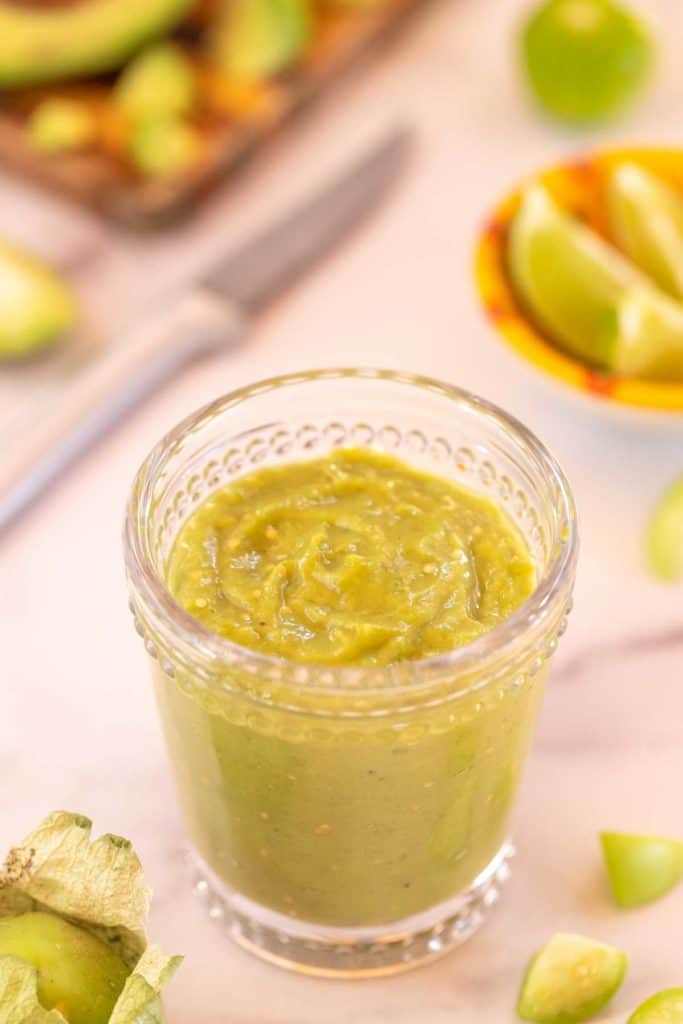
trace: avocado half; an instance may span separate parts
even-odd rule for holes
[[[179,22],[194,0],[81,0],[65,6],[36,7],[0,0],[0,89],[40,84],[113,70],[124,64],[130,55],[151,39],[166,32]]]

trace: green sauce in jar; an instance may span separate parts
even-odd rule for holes
[[[332,714],[315,688],[298,694],[298,710],[267,700],[259,706],[237,693],[212,689],[193,677],[170,679],[158,671],[158,698],[189,834],[210,869],[234,891],[285,915],[334,926],[367,926],[397,921],[431,908],[465,890],[494,858],[504,842],[510,808],[541,696],[544,670],[520,690],[506,680],[436,707],[406,705],[381,716]],[[368,450],[339,449],[322,458],[262,469],[234,480],[199,506],[180,530],[168,562],[167,585],[180,605],[210,630],[256,652],[310,665],[380,667],[442,654],[473,641],[512,614],[534,589],[535,565],[522,535],[495,502],[391,457]]]

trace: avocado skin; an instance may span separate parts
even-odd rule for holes
[[[40,8],[20,5],[8,0],[0,0],[0,88],[12,88],[42,84],[113,70],[123,65],[132,54],[150,40],[170,30],[182,19],[195,0],[83,0],[73,5]]]

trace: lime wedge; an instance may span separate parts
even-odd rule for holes
[[[521,1019],[542,1024],[574,1024],[589,1019],[608,1003],[622,984],[627,968],[627,955],[614,948],[585,937],[559,932],[531,961],[521,988],[517,1010]]]
[[[545,0],[532,15],[523,30],[522,54],[528,80],[540,104],[557,117],[577,124],[604,120],[624,106],[633,98],[646,80],[652,64],[653,45],[648,28],[634,13],[612,0]]]
[[[607,198],[611,227],[615,240],[622,250],[663,289],[676,297],[683,297],[683,199],[675,189],[640,166],[627,162],[617,166],[610,177]]]
[[[646,552],[651,569],[661,579],[667,581],[675,581],[683,578],[683,476],[669,487],[660,499],[651,518],[646,535]]]
[[[654,995],[641,1004],[628,1019],[627,1024],[683,1024],[683,988],[673,988]]]
[[[511,228],[508,253],[509,273],[519,296],[530,312],[560,348],[589,365],[625,375],[674,380],[683,378],[683,306],[657,290],[650,280],[613,247],[573,217],[560,209],[543,186],[534,184],[526,192]]]

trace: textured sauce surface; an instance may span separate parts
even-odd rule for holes
[[[425,474],[392,457],[364,449],[342,449],[316,460],[266,468],[237,479],[205,501],[186,522],[175,543],[168,566],[168,585],[175,598],[189,613],[215,633],[256,651],[307,663],[371,665],[428,657],[467,644],[509,616],[532,592],[535,576],[532,558],[520,533],[497,504],[444,478]]]

